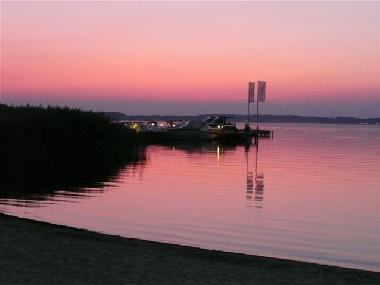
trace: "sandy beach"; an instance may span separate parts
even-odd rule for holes
[[[1,229],[0,242],[0,284],[180,284],[336,284],[376,284],[380,282],[380,274],[378,273],[300,262],[240,254],[222,252],[134,239],[130,239],[45,223],[0,214],[0,225]]]

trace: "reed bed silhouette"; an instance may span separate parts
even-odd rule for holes
[[[79,190],[85,187],[101,187],[106,182],[113,179],[122,168],[145,159],[145,144],[125,128],[120,125],[114,123],[104,115],[98,113],[76,109],[55,107],[33,107],[29,106],[15,107],[0,105],[0,197],[7,198],[45,194],[51,194],[58,190]]]

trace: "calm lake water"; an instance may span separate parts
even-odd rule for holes
[[[118,175],[99,189],[83,189],[80,195],[57,190],[54,195],[46,196],[41,200],[33,196],[33,202],[21,199],[0,199],[0,211],[19,216],[129,237],[243,253],[315,262],[325,264],[380,271],[380,238],[379,234],[380,202],[379,198],[380,180],[380,128],[375,126],[351,126],[300,124],[267,124],[266,127],[274,130],[274,139],[261,139],[257,147],[253,145],[248,149],[243,146],[225,146],[214,144],[183,144],[160,146],[149,146],[146,150],[148,159],[121,169]]]

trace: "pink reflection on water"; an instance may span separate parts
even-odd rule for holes
[[[260,140],[259,146],[247,149],[242,146],[228,147],[218,145],[196,146],[189,145],[163,146],[152,146],[148,148],[148,163],[123,170],[116,182],[111,183],[101,192],[88,199],[82,199],[75,203],[59,202],[36,208],[22,208],[10,206],[0,206],[2,210],[22,216],[130,237],[254,254],[279,257],[374,270],[379,270],[379,244],[378,237],[379,203],[378,197],[379,181],[379,159],[380,130],[376,128],[364,128],[348,126],[289,125],[271,126],[275,131],[275,139]]]

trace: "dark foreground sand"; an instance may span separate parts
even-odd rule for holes
[[[197,249],[193,248],[99,234],[92,232],[7,216],[0,214],[0,284],[380,284],[380,273],[375,273],[292,261]]]

